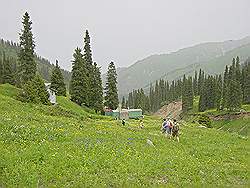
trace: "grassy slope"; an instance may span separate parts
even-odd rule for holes
[[[0,183],[0,187],[33,187],[42,186],[49,187],[53,186],[60,187],[72,186],[76,187],[89,186],[93,187],[106,186],[146,186],[159,185],[180,186],[193,184],[242,185],[247,186],[249,174],[246,157],[249,153],[248,140],[236,135],[210,129],[200,129],[193,126],[183,126],[181,130],[181,142],[169,141],[159,133],[160,120],[150,117],[145,118],[145,129],[139,130],[137,121],[129,121],[125,127],[107,118],[89,113],[76,106],[65,98],[60,98],[58,107],[27,104],[21,103],[13,98],[16,91],[11,85],[0,86]],[[148,146],[146,139],[152,140],[156,147]]]
[[[248,117],[242,117],[238,119],[226,120],[224,120],[212,121],[212,127],[222,130],[230,132],[234,132],[244,136],[250,136],[250,131],[249,133],[250,127],[250,118]],[[194,105],[193,109],[188,113],[193,114],[198,114],[215,115],[223,115],[231,113],[234,114],[234,112],[222,111],[218,111],[215,109],[207,110],[204,112],[198,112],[198,109],[199,97],[195,97],[194,101]],[[248,112],[250,112],[250,105],[243,105],[242,108],[243,109]],[[189,121],[191,121],[195,119],[191,117],[191,119],[189,116]]]

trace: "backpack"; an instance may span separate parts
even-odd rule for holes
[[[175,124],[173,127],[172,131],[174,132],[178,132],[179,131],[179,127],[178,124]]]
[[[169,127],[172,128],[173,128],[173,124],[170,120],[169,122]]]

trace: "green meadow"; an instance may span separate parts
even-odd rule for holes
[[[12,85],[0,85],[0,187],[143,187],[194,187],[204,186],[209,187],[219,186],[238,187],[249,187],[249,145],[248,136],[243,136],[239,134],[217,129],[199,128],[196,123],[181,122],[181,128],[180,143],[170,140],[161,134],[160,129],[162,120],[155,117],[146,116],[144,121],[145,129],[139,129],[139,121],[129,120],[124,127],[120,122],[107,117],[96,114],[89,109],[78,106],[64,97],[58,97],[58,106],[48,106],[23,103],[15,99],[18,90]],[[152,141],[153,145],[148,144],[147,140]],[[243,121],[249,124],[249,118]],[[219,123],[215,126],[220,127]]]

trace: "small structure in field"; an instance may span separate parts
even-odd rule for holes
[[[142,110],[140,109],[126,109],[114,110],[106,109],[105,111],[105,115],[107,116],[111,116],[115,119],[126,119],[124,120],[131,119],[138,119],[143,117]]]
[[[56,95],[54,91],[50,88],[51,84],[52,83],[45,83],[45,85],[46,89],[49,94],[49,100],[51,103],[52,104],[56,104]]]

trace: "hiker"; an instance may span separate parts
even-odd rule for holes
[[[173,138],[177,137],[176,138],[179,143],[179,129],[180,129],[178,124],[175,118],[173,121],[172,136]]]
[[[170,137],[172,134],[173,123],[170,118],[169,116],[167,119],[167,122],[168,125],[167,132]]]
[[[125,119],[122,119],[122,125],[125,126]]]
[[[167,132],[168,124],[167,120],[165,119],[163,119],[162,128],[161,127],[162,133],[166,133]]]
[[[139,127],[142,129],[144,128],[144,124],[142,119],[141,118]]]

